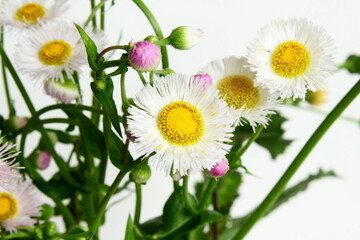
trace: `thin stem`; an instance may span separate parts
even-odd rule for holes
[[[201,198],[200,201],[198,208],[199,213],[200,212],[204,210],[210,202],[211,197],[217,183],[217,180],[215,178],[211,178],[208,182],[207,186],[204,193]]]
[[[100,29],[103,30],[105,29],[105,5],[103,5],[102,7],[101,5],[100,14]]]
[[[258,137],[264,128],[264,126],[263,125],[259,125],[256,130],[254,134],[252,134],[250,138],[247,141],[243,147],[239,148],[237,152],[236,153],[234,158],[237,159],[241,158],[241,157],[246,151],[250,146]]]
[[[160,26],[154,16],[145,4],[140,0],[133,0],[133,1],[141,10],[145,15],[149,21],[152,26],[155,33],[159,39],[163,39],[164,37],[162,32]],[[169,67],[169,63],[167,51],[166,46],[162,46],[161,48],[162,58],[162,65],[164,69]]]
[[[150,73],[150,85],[153,86],[154,82],[154,72],[150,72],[149,75]]]
[[[15,114],[15,110],[13,105],[13,101],[12,101],[8,84],[7,78],[5,65],[2,60],[2,75],[4,83],[5,92],[8,106],[9,112],[9,116],[14,116]],[[1,46],[4,46],[4,39],[3,26],[1,26],[0,29],[0,42]]]
[[[190,197],[188,190],[188,182],[189,178],[186,174],[183,178],[183,195],[185,204],[187,208],[190,212],[194,216],[198,214],[197,210],[196,210],[191,202]]]
[[[36,111],[34,106],[22,83],[22,82],[19,77],[11,62],[6,53],[4,50],[2,45],[0,45],[0,53],[2,57],[3,64],[7,67],[15,82],[26,104],[31,114],[34,114]]]
[[[125,79],[125,75],[127,68],[125,67],[124,66],[121,72],[121,87],[120,85],[121,89],[121,97],[122,101],[125,111],[126,113],[127,111],[127,110],[130,105],[127,98],[126,92]]]
[[[91,6],[92,10],[89,16],[86,20],[84,24],[84,26],[86,26],[91,22],[89,21],[93,21],[93,27],[96,28],[96,12],[104,5],[107,0],[102,0],[99,4],[95,5],[94,0],[91,0]]]
[[[278,181],[270,192],[259,206],[255,210],[245,222],[243,226],[237,233],[234,239],[238,240],[243,239],[260,218],[264,215],[280,195],[285,188],[287,184],[292,177],[321,138],[330,127],[341,114],[348,106],[358,95],[360,91],[360,79],[354,86],[343,98],[328,115],[315,131],[306,143],[282,176]]]
[[[99,62],[104,55],[109,52],[114,50],[121,49],[127,51],[129,50],[129,46],[123,45],[113,45],[115,46],[111,46],[104,49],[100,52],[96,58],[96,63],[100,63]]]
[[[218,210],[218,203],[217,188],[214,188],[213,192],[212,193],[212,198],[213,210],[216,211]],[[218,240],[218,224],[216,220],[215,222],[213,222],[211,226],[212,230],[213,240]]]
[[[74,218],[74,217],[68,208],[63,204],[61,200],[57,199],[53,199],[57,207],[57,208],[61,213],[62,217],[63,217],[67,227],[70,228],[78,224],[76,222]]]
[[[137,226],[139,226],[141,210],[142,198],[142,188],[141,184],[137,183],[135,183],[136,195],[136,204],[134,218],[134,224]]]
[[[148,84],[147,83],[142,73],[143,72],[137,71],[138,74],[144,86]]]

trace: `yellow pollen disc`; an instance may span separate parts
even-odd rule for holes
[[[17,212],[17,202],[13,196],[7,193],[3,192],[1,193],[0,194],[0,222],[6,221],[6,220],[15,216]]]
[[[41,62],[46,65],[61,65],[65,64],[70,57],[72,53],[72,47],[67,42],[60,40],[56,40],[48,42],[42,46],[38,54],[38,56]]]
[[[171,103],[164,107],[158,116],[157,122],[161,133],[166,140],[173,144],[177,145],[184,146],[196,143],[200,139],[203,134],[204,130],[204,126],[202,114],[193,106],[188,103],[181,101]]]
[[[36,3],[28,3],[26,4],[25,4],[17,10],[16,15],[16,19],[22,22],[27,22],[31,24],[36,24],[39,18],[40,20],[45,14],[46,9],[42,6]]]
[[[271,64],[274,71],[279,75],[286,78],[292,78],[300,75],[304,73],[309,65],[310,61],[310,55],[308,51],[305,46],[298,42],[294,41],[286,41],[288,42],[281,43],[275,50],[272,55]]]
[[[259,101],[259,93],[258,88],[254,86],[253,81],[249,78],[245,76],[239,75],[230,75],[220,80],[217,86],[222,97],[226,101],[229,106],[232,106],[238,109],[245,105],[244,109],[250,109],[256,107]]]

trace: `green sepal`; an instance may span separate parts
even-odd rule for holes
[[[134,225],[130,215],[128,217],[126,228],[124,240],[135,240],[134,227]]]

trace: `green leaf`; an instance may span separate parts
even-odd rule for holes
[[[217,211],[218,211],[223,214],[229,214],[231,206],[232,206],[235,200],[239,195],[238,190],[242,182],[242,175],[238,172],[229,172],[222,177],[218,179],[218,183],[216,187],[217,188],[218,202]]]
[[[87,34],[79,25],[75,24],[76,27],[81,37],[86,49],[88,60],[89,65],[92,70],[96,71],[98,70],[98,66],[96,62],[96,59],[98,55],[97,48],[95,44],[92,40]]]
[[[73,111],[67,110],[66,112],[69,117],[76,119],[79,123],[79,127],[81,140],[79,143],[80,149],[82,154],[84,155],[89,153],[96,158],[101,159],[104,153],[105,141],[104,135],[90,119],[79,111]]]
[[[320,169],[317,174],[309,175],[307,178],[291,187],[287,188],[280,196],[268,211],[265,215],[266,216],[272,212],[281,205],[289,200],[294,197],[301,192],[305,191],[311,183],[317,180],[321,179],[325,177],[336,177],[337,175],[332,171],[324,171]],[[233,239],[237,232],[242,226],[247,218],[251,215],[252,211],[241,218],[231,219],[229,222],[232,227],[230,228],[226,228],[222,233],[219,240],[224,240]]]
[[[153,235],[160,231],[161,230],[163,225],[162,216],[158,216],[158,217],[153,218],[142,224],[141,225],[140,227],[143,232],[149,235]]]
[[[124,240],[135,240],[134,233],[134,225],[130,215],[128,217],[126,228],[125,236]]]
[[[108,149],[110,160],[112,164],[116,167],[121,170],[124,168],[124,163],[131,162],[135,161],[134,160],[129,152],[127,155],[127,159],[126,160],[122,159],[125,146],[121,139],[111,130],[111,127],[109,121],[104,118],[104,130],[105,142]]]
[[[184,202],[183,197],[183,192],[180,190],[178,190],[173,192],[167,201],[164,206],[163,213],[163,227],[164,231],[168,232],[172,232],[179,228],[191,219],[192,215],[191,214],[188,210]],[[195,199],[190,195],[191,199],[195,202]]]
[[[115,102],[113,98],[113,91],[114,87],[111,78],[107,78],[104,80],[99,80],[96,82],[92,82],[91,84],[91,88],[95,96],[102,105],[113,126],[119,135],[120,137],[121,135],[120,121],[118,114],[117,108]],[[99,84],[103,85],[100,88]]]
[[[75,188],[68,184],[66,180],[59,175],[61,174],[55,174],[49,181],[45,182],[34,182],[35,185],[45,194],[51,198],[61,200],[71,198],[74,194],[76,190]]]
[[[283,153],[288,146],[292,141],[288,140],[283,137],[285,131],[282,127],[282,125],[287,119],[278,113],[271,116],[271,120],[268,126],[261,132],[259,136],[255,141],[258,144],[268,150],[274,160],[279,155]],[[240,126],[236,127],[233,138],[232,139],[234,144],[232,150],[228,155],[229,160],[231,165],[233,164],[230,160],[232,160],[231,156],[232,156],[234,152],[242,146],[245,140],[249,138],[253,133],[253,129],[248,125],[244,126]]]
[[[272,206],[265,215],[266,216],[281,205],[289,200],[294,197],[301,192],[305,191],[309,186],[310,184],[316,180],[323,179],[321,178],[328,177],[337,177],[336,173],[333,171],[323,171],[322,169],[318,169],[320,170],[315,174],[309,175],[305,180],[301,181],[293,186],[288,188],[283,192]]]
[[[350,55],[347,59],[343,64],[338,67],[341,69],[346,69],[351,73],[360,73],[360,56],[354,55]]]

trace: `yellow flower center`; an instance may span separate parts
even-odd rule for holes
[[[2,222],[7,220],[15,216],[17,212],[17,202],[14,197],[10,194],[5,192],[1,192],[0,195],[0,222]]]
[[[245,76],[241,75],[230,75],[220,80],[217,86],[223,99],[226,101],[229,106],[232,106],[238,109],[245,105],[244,109],[250,109],[256,107],[259,101],[259,93],[258,88],[254,86],[253,81],[249,78]]]
[[[309,65],[310,61],[310,55],[308,51],[305,46],[298,42],[294,41],[286,41],[288,42],[281,43],[275,50],[272,55],[271,63],[274,71],[279,75],[286,78],[292,78],[300,75],[304,73]]]
[[[25,4],[17,10],[16,15],[16,19],[22,22],[27,22],[31,24],[36,24],[39,18],[40,20],[45,14],[46,10],[43,6],[36,3],[28,3],[26,4]]]
[[[161,133],[167,141],[173,144],[183,146],[189,145],[195,143],[200,139],[203,134],[204,130],[204,126],[203,119],[202,115],[198,109],[184,101],[180,101],[171,103],[164,107],[158,116],[157,122]]]
[[[67,42],[60,40],[56,40],[48,42],[42,46],[38,54],[40,60],[43,64],[48,65],[61,65],[65,64],[70,57],[72,53],[72,47]]]

